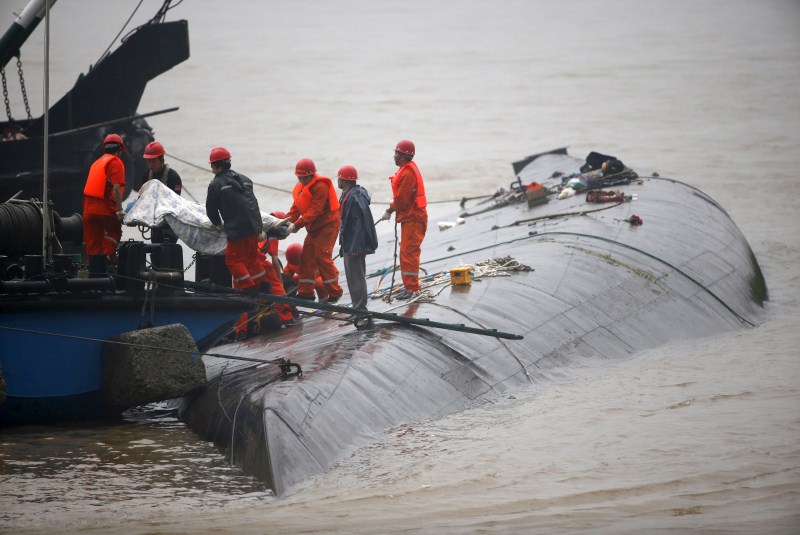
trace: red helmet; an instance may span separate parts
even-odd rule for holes
[[[298,243],[291,243],[287,248],[285,253],[287,262],[291,264],[298,265],[300,261],[300,257],[302,253],[303,248],[302,244]]]
[[[125,149],[123,138],[117,134],[108,134],[104,140],[103,143],[104,146],[108,144],[118,144],[121,148],[121,152],[124,152],[124,147]]]
[[[296,177],[303,177],[316,174],[317,171],[314,163],[311,159],[307,158],[302,158],[297,162],[295,172]]]
[[[271,214],[272,216],[277,218],[280,219],[285,219],[287,216],[287,214],[281,211],[275,211],[271,212]]]
[[[405,154],[409,156],[415,156],[415,146],[413,142],[409,140],[400,140],[397,144],[395,151]]]
[[[216,147],[211,150],[209,159],[209,163],[213,163],[218,161],[227,160],[231,159],[231,154],[226,148],[222,147]]]
[[[350,165],[346,165],[342,167],[338,170],[337,178],[345,180],[349,180],[356,181],[358,178],[357,171],[355,167]]]
[[[162,144],[156,141],[154,141],[147,145],[144,151],[143,158],[148,159],[153,159],[158,158],[164,156],[165,152],[164,148]]]

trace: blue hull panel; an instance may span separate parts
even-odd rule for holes
[[[136,330],[141,322],[141,313],[130,307],[120,307],[116,310],[36,310],[28,312],[16,311],[0,315],[0,326],[26,330],[28,332],[0,329],[0,363],[6,384],[7,400],[0,408],[0,423],[18,423],[93,418],[106,415],[100,394],[102,386],[102,356],[103,341],[118,334]],[[184,306],[180,308],[156,310],[153,323],[160,325],[179,323],[186,326],[202,351],[214,344],[230,327],[240,314],[242,310]]]

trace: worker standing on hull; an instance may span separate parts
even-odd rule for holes
[[[340,223],[339,204],[334,185],[330,178],[317,174],[315,164],[311,159],[303,158],[297,162],[295,171],[298,181],[293,190],[293,204],[287,215],[291,221],[288,232],[293,233],[302,228],[306,228],[307,235],[304,241],[300,260],[297,299],[314,300],[315,273],[319,272],[328,295],[326,302],[335,303],[341,298],[343,291],[338,282],[338,270],[332,261],[332,252],[337,240]]]
[[[120,157],[124,150],[124,142],[118,134],[109,134],[103,141],[104,154],[91,165],[84,190],[83,224],[84,228],[84,241],[89,261],[89,272],[97,274],[105,274],[108,261],[116,263],[116,250],[122,235],[121,223],[125,215],[121,205],[125,186],[125,167]]]
[[[231,153],[223,147],[212,148],[209,161],[214,177],[209,185],[206,200],[206,214],[214,225],[224,230],[227,238],[225,253],[225,263],[233,277],[233,287],[240,289],[246,294],[257,295],[259,287],[265,276],[265,269],[259,258],[258,241],[263,225],[257,200],[253,192],[253,185],[249,178],[236,172],[231,169]]]
[[[415,155],[415,146],[410,140],[401,140],[395,148],[394,157],[395,165],[399,168],[395,175],[390,177],[393,199],[389,207],[378,221],[391,219],[391,213],[396,212],[396,221],[401,227],[399,263],[405,291],[397,299],[413,299],[421,289],[419,281],[419,272],[421,247],[427,228],[428,217],[426,208],[427,204],[422,175],[413,159]]]
[[[367,254],[373,254],[377,248],[378,242],[375,226],[370,208],[370,195],[368,191],[357,183],[358,176],[356,168],[350,165],[345,165],[337,172],[338,185],[342,192],[340,200],[341,225],[340,230],[340,256],[343,258],[347,283],[354,309],[367,310],[367,290],[365,258]]]

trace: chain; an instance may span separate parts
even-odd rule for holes
[[[11,112],[9,100],[8,95],[7,82],[4,67],[0,71],[0,75],[2,79],[3,93],[6,111],[9,122],[13,124],[14,121]]]
[[[21,90],[27,115],[28,120],[31,121],[32,119],[30,108],[26,91],[23,72],[22,67],[21,56],[17,56],[17,63],[18,71],[20,82]]]
[[[184,273],[190,269],[194,264],[196,261],[198,256],[197,253],[195,253],[192,258],[192,260],[189,264],[184,270]]]

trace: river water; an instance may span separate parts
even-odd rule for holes
[[[575,156],[596,150],[699,187],[723,205],[747,237],[764,272],[770,293],[763,325],[728,334],[673,343],[624,360],[571,371],[569,379],[519,393],[514,400],[396,429],[278,501],[227,463],[224,454],[157,409],[112,423],[0,430],[0,532],[198,533],[800,533],[800,168],[800,4],[796,0],[502,1],[313,2],[184,0],[169,16],[189,19],[192,57],[149,85],[139,111],[146,112],[178,105],[181,110],[149,120],[169,154],[205,168],[210,147],[224,145],[232,151],[234,168],[265,185],[289,190],[295,160],[309,155],[329,177],[345,162],[355,165],[377,201],[387,199],[394,144],[400,138],[413,138],[430,199],[443,200],[490,193],[514,179],[510,163],[533,153],[568,145]],[[60,0],[52,10],[51,101],[60,97],[112,41],[136,3],[122,0]],[[22,50],[34,114],[41,113],[42,26]],[[173,159],[189,192],[203,202],[209,173]],[[270,210],[289,208],[289,195],[261,187],[259,203]],[[130,27],[151,17],[160,2],[145,0]],[[14,75],[8,85],[16,115],[22,114]],[[0,29],[12,20],[10,1],[2,3]]]

